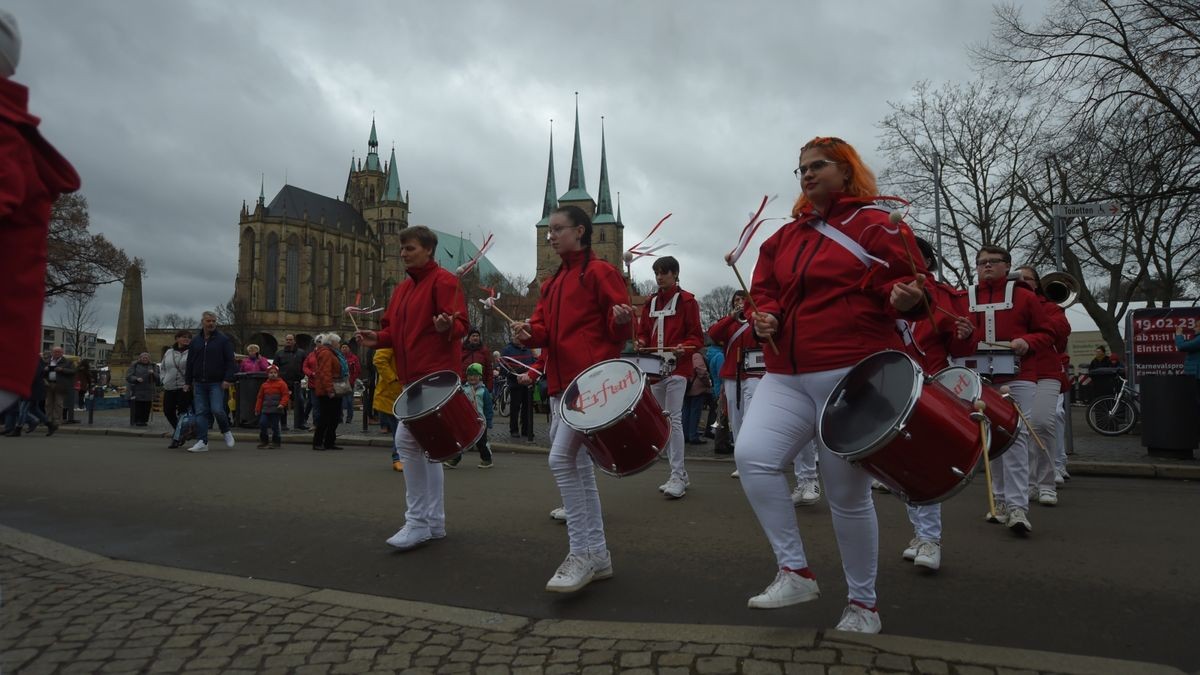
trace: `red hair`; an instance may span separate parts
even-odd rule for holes
[[[848,168],[849,177],[843,190],[848,195],[859,197],[872,197],[879,194],[874,174],[863,162],[856,150],[851,145],[839,138],[833,137],[815,137],[802,147],[801,152],[811,149],[819,149],[832,160]],[[797,217],[803,210],[812,204],[802,192],[792,208],[792,216]]]

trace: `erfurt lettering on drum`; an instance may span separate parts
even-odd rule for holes
[[[637,373],[631,369],[621,379],[614,383],[605,378],[598,390],[581,391],[570,408],[584,414],[587,409],[598,406],[603,409],[607,404],[609,397],[617,394],[638,383]]]

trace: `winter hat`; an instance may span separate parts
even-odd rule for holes
[[[273,372],[278,374],[279,370],[278,366],[272,364],[268,366],[267,370],[268,374]]]
[[[21,46],[21,36],[14,16],[6,11],[0,9],[0,76],[8,77],[14,74],[19,61]]]
[[[473,363],[468,366],[467,371],[467,375],[476,375],[482,377],[483,373],[483,366],[478,363]]]
[[[468,333],[467,336],[468,338],[472,336],[473,335],[481,335],[481,333],[479,329],[475,328],[471,328]]]

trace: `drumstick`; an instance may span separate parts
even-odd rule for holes
[[[754,301],[741,275],[736,266],[733,262],[729,262],[729,265],[733,270],[742,288],[746,295],[746,300],[750,306],[752,314],[757,314],[758,310]],[[776,356],[780,354],[779,350],[774,341],[772,336],[767,336],[767,340]]]
[[[1011,395],[1009,387],[1005,386],[1001,388],[1001,394],[1012,403],[1022,421],[1025,425],[1038,446],[1053,464],[1054,459],[1047,447],[1043,443],[1019,405]]]
[[[1012,348],[1011,343],[1007,342],[997,342],[981,341],[981,343],[986,345],[1004,348],[1010,349]]]
[[[627,250],[623,253],[622,258],[626,265],[629,282],[627,289],[627,293],[630,307],[633,308],[633,298],[632,293],[633,289],[632,262],[634,258],[632,251]],[[637,346],[637,317],[631,317],[630,326],[631,324],[631,344],[636,350]]]
[[[990,466],[990,435],[988,432],[988,423],[984,411],[986,408],[986,403],[982,400],[976,400],[974,406],[979,414],[979,423],[981,434],[981,442],[983,453],[986,483],[986,489],[990,516],[995,517],[996,513],[994,496],[992,486],[992,480]]]
[[[908,243],[908,237],[906,237],[902,227],[900,230],[900,237],[906,253],[914,279],[920,277],[915,264],[915,260]],[[929,318],[931,326],[936,324],[931,306],[923,289],[921,290],[921,301],[925,308]],[[893,211],[889,216],[889,220],[894,224],[900,224],[902,216],[898,211]]]
[[[945,309],[939,305],[933,308],[951,317],[956,320],[962,320],[966,321],[966,319],[955,314]]]
[[[697,348],[692,345],[680,345],[677,347],[665,347],[663,351],[672,351],[675,349],[692,350]],[[642,347],[635,350],[639,352],[655,352],[660,351],[655,347]]]
[[[485,304],[488,308],[496,312],[503,318],[510,323],[515,323],[515,321],[510,317],[502,310],[495,306],[494,302],[489,302]]]

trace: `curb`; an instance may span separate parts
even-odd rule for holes
[[[958,666],[954,672],[968,672],[971,666],[999,669],[1025,669],[1083,675],[1183,675],[1182,669],[1150,663],[1013,648],[976,645],[891,635],[864,635],[839,631],[796,628],[542,619],[305,586],[294,584],[111,559],[0,524],[0,543],[59,563],[129,576],[179,582],[184,584],[366,610],[474,628],[537,636],[741,645],[811,649],[834,646],[945,661]]]
[[[1200,462],[1195,466],[1141,462],[1109,462],[1085,461],[1070,461],[1068,466],[1072,475],[1145,478],[1177,480],[1200,480]],[[165,432],[131,430],[102,427],[82,427],[76,425],[69,427],[60,427],[57,434],[102,435],[120,437],[169,438]],[[492,449],[519,454],[532,454],[549,455],[549,447],[501,442],[491,442]],[[391,448],[392,444],[390,437],[366,438],[350,436],[339,436],[339,442],[345,445]],[[235,440],[254,443],[258,438],[256,433],[247,431],[234,431]],[[732,456],[727,458],[713,457],[688,457],[686,461],[732,463]],[[283,436],[282,442],[286,444],[309,445],[309,438],[293,436]]]

